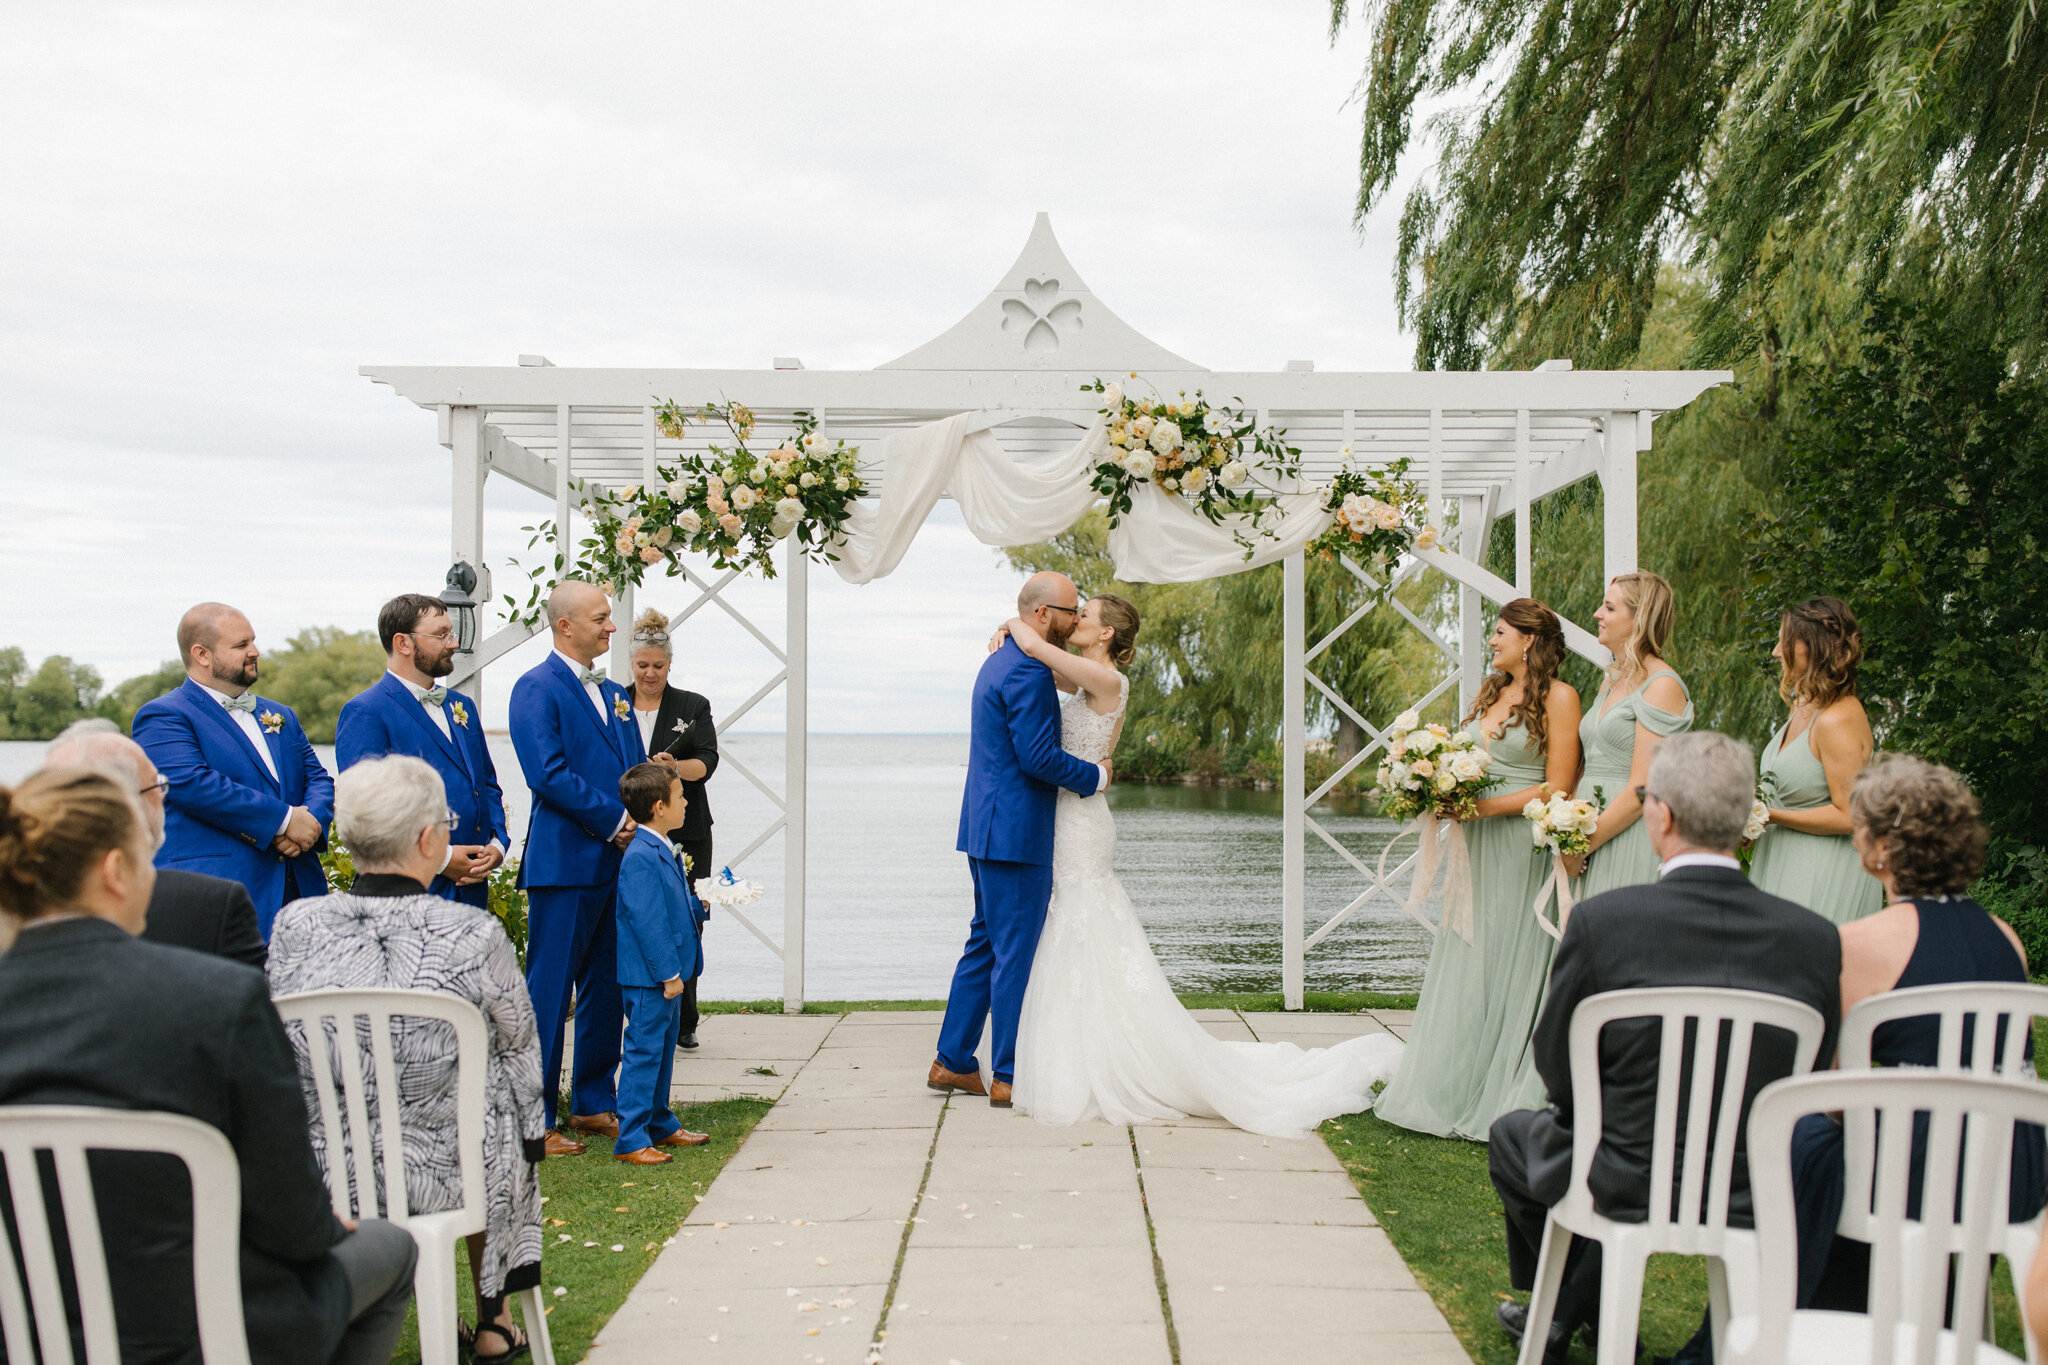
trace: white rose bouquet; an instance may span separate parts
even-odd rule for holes
[[[1129,396],[1120,385],[1098,379],[1081,390],[1102,395],[1104,424],[1103,446],[1096,451],[1092,484],[1108,501],[1111,526],[1131,510],[1134,488],[1147,483],[1186,501],[1198,513],[1219,525],[1225,515],[1239,515],[1256,530],[1280,481],[1298,477],[1300,450],[1285,444],[1284,432],[1274,428],[1259,429],[1241,410],[1209,402],[1199,390],[1191,398],[1183,391],[1175,402]],[[1252,542],[1240,535],[1249,556]]]
[[[1491,755],[1467,730],[1452,731],[1442,724],[1422,725],[1416,713],[1408,710],[1396,718],[1388,732],[1388,755],[1378,769],[1375,793],[1388,817],[1404,820],[1427,814],[1462,820],[1475,818],[1478,797],[1495,781],[1489,775]]]
[[[1534,845],[1560,856],[1579,857],[1590,852],[1590,841],[1602,809],[1600,802],[1574,798],[1568,791],[1553,792],[1547,799],[1531,799],[1523,808],[1523,815],[1529,821]]]
[[[1770,824],[1770,809],[1778,799],[1775,775],[1761,774],[1755,789],[1751,810],[1742,832],[1742,842],[1738,850],[1738,858],[1745,871],[1749,869],[1757,842]]]

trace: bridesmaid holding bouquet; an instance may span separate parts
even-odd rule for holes
[[[1874,913],[1885,904],[1881,885],[1864,871],[1850,838],[1849,793],[1859,773],[1868,765],[1874,745],[1870,724],[1857,694],[1856,674],[1861,655],[1860,627],[1851,609],[1838,598],[1822,595],[1786,610],[1773,654],[1781,666],[1780,694],[1791,707],[1787,720],[1773,735],[1760,762],[1761,786],[1769,805],[1768,822],[1755,847],[1750,877],[1762,889],[1808,907],[1838,925]]]
[[[1533,843],[1521,809],[1533,797],[1569,787],[1578,768],[1580,703],[1576,690],[1555,676],[1566,650],[1562,629],[1554,611],[1524,597],[1504,605],[1491,642],[1493,666],[1465,719],[1489,750],[1495,794],[1483,796],[1467,830],[1474,902],[1471,943],[1445,926],[1436,936],[1416,1016],[1399,1070],[1374,1106],[1381,1119],[1415,1131],[1482,1141],[1500,1113],[1544,1104],[1544,1085],[1534,1069],[1529,1045],[1545,992],[1554,941],[1535,917],[1533,903],[1548,875],[1549,857]]]
[[[1635,790],[1644,784],[1657,742],[1691,728],[1694,711],[1682,680],[1662,659],[1676,616],[1669,582],[1653,572],[1635,572],[1613,578],[1595,615],[1599,640],[1614,656],[1607,678],[1578,729],[1584,756],[1584,773],[1576,796],[1594,800],[1596,787],[1605,803],[1585,858],[1566,860],[1568,870],[1582,877],[1579,900],[1618,887],[1656,881],[1660,865],[1641,823],[1642,808]]]

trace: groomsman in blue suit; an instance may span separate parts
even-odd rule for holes
[[[554,648],[549,657],[520,678],[511,692],[508,727],[534,801],[518,881],[529,897],[528,985],[540,1034],[548,1114],[554,1117],[559,1100],[563,1027],[574,987],[576,1028],[570,1130],[619,1136],[613,1073],[621,1057],[623,1017],[618,981],[614,899],[622,851],[631,843],[635,826],[618,796],[620,777],[647,758],[628,692],[595,667],[616,627],[606,595],[590,583],[566,579],[553,590],[544,609]],[[584,1148],[561,1132],[549,1133],[549,1153],[572,1156]]]
[[[248,889],[265,941],[279,909],[295,899],[326,894],[327,886],[318,853],[325,845],[334,807],[334,787],[291,708],[253,693],[261,657],[246,615],[221,603],[201,603],[184,614],[176,638],[188,678],[179,688],[139,708],[131,732],[169,783],[164,844],[155,858],[157,867],[186,869],[239,881]]]
[[[1082,761],[1062,749],[1056,690],[1050,670],[1006,639],[981,667],[972,693],[970,755],[957,847],[968,855],[976,903],[969,937],[951,985],[936,1059],[927,1080],[931,1089],[988,1095],[993,1107],[1010,1108],[1016,1034],[1024,992],[1050,900],[1055,797],[1062,786],[1086,797],[1109,785],[1108,766]],[[1078,592],[1066,576],[1048,572],[1030,578],[1019,595],[1018,613],[1056,646],[1067,643],[1078,616]],[[984,1089],[976,1052],[986,1020],[991,1032],[991,1086]]]
[[[387,602],[379,613],[379,637],[387,653],[387,671],[378,682],[346,703],[340,713],[336,732],[337,768],[344,771],[365,759],[397,754],[422,758],[440,774],[458,823],[451,834],[447,863],[429,889],[435,894],[483,908],[488,906],[488,877],[504,861],[509,843],[503,796],[488,750],[478,705],[464,694],[443,687],[437,681],[453,672],[458,641],[443,602],[432,596],[409,592]]]

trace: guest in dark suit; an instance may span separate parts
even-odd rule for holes
[[[186,612],[176,634],[188,678],[181,687],[140,707],[131,730],[158,769],[171,779],[165,844],[157,855],[157,865],[231,877],[247,887],[265,937],[278,910],[291,900],[327,892],[319,857],[333,812],[333,785],[290,707],[253,694],[260,658],[250,623],[241,612],[218,603],[202,603]]]
[[[509,705],[509,730],[534,800],[518,880],[529,896],[527,979],[541,1040],[548,1115],[554,1118],[559,1095],[563,1029],[574,987],[576,1002],[575,1068],[569,1129],[618,1137],[614,1075],[621,1057],[623,1013],[616,973],[615,893],[620,859],[636,828],[617,795],[619,778],[647,757],[631,714],[630,694],[594,666],[615,630],[608,598],[592,584],[567,579],[555,587],[545,607],[555,650],[514,684]],[[579,1155],[583,1146],[559,1132],[549,1134],[549,1155]]]
[[[0,964],[0,1105],[87,1105],[182,1114],[215,1126],[234,1147],[241,1183],[240,1267],[244,1318],[252,1359],[289,1365],[380,1365],[389,1359],[405,1317],[417,1255],[411,1235],[382,1219],[350,1224],[336,1218],[314,1160],[295,1062],[262,974],[238,963],[136,940],[152,894],[151,831],[127,787],[90,768],[45,768],[11,790],[0,788],[0,909],[20,932]],[[199,1365],[190,1255],[191,1200],[182,1165],[165,1154],[95,1152],[90,1157],[123,1361]]]
[[[708,700],[701,695],[668,684],[674,653],[666,616],[650,608],[635,619],[632,636],[635,716],[648,757],[670,756],[682,781],[687,810],[682,826],[669,838],[689,860],[691,882],[717,875],[712,836],[713,821],[706,793],[706,781],[718,767],[719,755],[716,730]],[[701,939],[704,905],[693,896],[699,937],[698,972],[690,977],[680,998],[679,1046],[687,1050],[697,1048],[698,988],[702,968]]]
[[[141,938],[223,957],[264,969],[268,951],[246,888],[234,880],[183,870],[159,869]],[[121,783],[134,782],[151,832],[153,849],[163,845],[167,780],[160,775],[144,750],[107,719],[91,718],[73,723],[58,735],[45,755],[45,767],[92,767]]]
[[[1652,763],[1641,796],[1646,832],[1661,863],[1660,880],[1592,896],[1574,910],[1552,966],[1549,994],[1534,1036],[1535,1063],[1552,1101],[1547,1109],[1511,1111],[1492,1124],[1489,1141],[1490,1173],[1504,1205],[1511,1281],[1519,1290],[1533,1287],[1546,1214],[1568,1189],[1572,1159],[1573,1113],[1568,1043],[1572,1013],[1589,996],[1620,989],[1690,986],[1742,989],[1786,996],[1815,1008],[1826,1024],[1818,1056],[1832,1056],[1839,1022],[1840,941],[1832,925],[1811,911],[1753,887],[1734,856],[1753,797],[1753,756],[1747,745],[1710,731],[1664,739]],[[1661,1027],[1654,1021],[1622,1021],[1603,1030],[1600,1046],[1604,1135],[1587,1179],[1598,1211],[1619,1221],[1645,1221]],[[1599,1290],[1599,1246],[1573,1241],[1546,1352],[1560,1359],[1577,1327],[1595,1320]],[[1792,1072],[1795,1040],[1777,1029],[1761,1029],[1755,1038],[1745,1091],[1745,1106],[1763,1086]],[[1729,1198],[1731,1224],[1752,1226],[1746,1154],[1737,1148]],[[1502,1304],[1496,1314],[1510,1335],[1519,1338],[1527,1316],[1522,1304]]]
[[[487,909],[490,876],[505,859],[509,843],[503,795],[487,746],[479,705],[466,695],[444,687],[437,681],[453,672],[457,641],[450,619],[439,598],[411,592],[388,601],[379,613],[379,637],[387,653],[387,674],[343,706],[336,727],[337,770],[346,770],[364,759],[395,754],[422,758],[443,778],[448,806],[459,820],[450,840],[447,864],[429,887],[432,894]]]

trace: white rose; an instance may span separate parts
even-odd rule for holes
[[[837,491],[842,492],[847,492],[850,486],[848,479],[844,476],[839,476],[834,479],[834,486]]]
[[[803,438],[802,444],[805,451],[813,455],[821,454],[828,449],[829,443],[826,436],[815,430]]]
[[[687,475],[668,482],[665,490],[667,497],[673,501],[680,502],[688,500],[695,491],[695,480]]]
[[[695,535],[701,530],[702,520],[698,512],[693,509],[685,509],[676,516],[675,526],[686,535]]]
[[[743,483],[733,489],[730,500],[734,510],[743,511],[751,509],[759,502],[760,496],[755,488]]]
[[[1131,421],[1130,427],[1132,434],[1142,441],[1148,438],[1154,426],[1154,420],[1148,415],[1141,414]]]
[[[747,476],[748,480],[755,485],[759,485],[766,481],[768,471],[764,465],[756,465],[752,472]]]
[[[666,548],[672,541],[675,533],[674,526],[664,526],[657,531],[651,540],[656,547]]]
[[[1441,769],[1437,772],[1434,782],[1436,789],[1441,793],[1447,794],[1454,790],[1458,784],[1458,780],[1449,769]]]
[[[1484,767],[1472,753],[1458,753],[1450,760],[1449,769],[1452,775],[1460,782],[1467,782],[1476,780],[1484,775]]]
[[[1180,487],[1180,482],[1178,478],[1169,476],[1162,481],[1162,485],[1167,491],[1171,492],[1178,491]]]
[[[1404,711],[1397,716],[1390,727],[1390,734],[1404,735],[1417,730],[1421,724],[1418,712],[1412,709]]]
[[[773,512],[775,519],[788,521],[793,523],[801,519],[804,511],[802,502],[793,497],[786,497],[776,502]]]
[[[1532,823],[1530,827],[1532,838],[1532,842],[1535,847],[1547,847],[1552,837],[1543,825]]]
[[[1188,471],[1182,479],[1182,488],[1191,493],[1199,492],[1207,480],[1207,472],[1198,466]]]
[[[1156,467],[1156,462],[1151,455],[1141,450],[1136,450],[1125,456],[1121,463],[1123,468],[1133,477],[1139,479],[1150,479]]]
[[[1103,406],[1112,412],[1116,412],[1120,409],[1124,396],[1123,392],[1119,384],[1110,383],[1103,392]]]
[[[1229,429],[1230,425],[1228,418],[1223,410],[1213,407],[1206,413],[1203,424],[1205,429],[1210,435],[1222,435]]]
[[[1231,461],[1224,464],[1217,477],[1219,484],[1225,488],[1234,489],[1243,483],[1247,475],[1247,468],[1242,462]]]
[[[1162,454],[1170,453],[1181,445],[1182,433],[1177,425],[1168,421],[1161,421],[1155,425],[1149,437],[1149,443],[1153,449]]]
[[[815,487],[819,481],[817,474],[807,472],[802,474],[798,482],[801,488],[808,489]]]
[[[1524,807],[1522,813],[1527,820],[1538,821],[1545,819],[1549,808],[1540,800],[1532,798]]]

